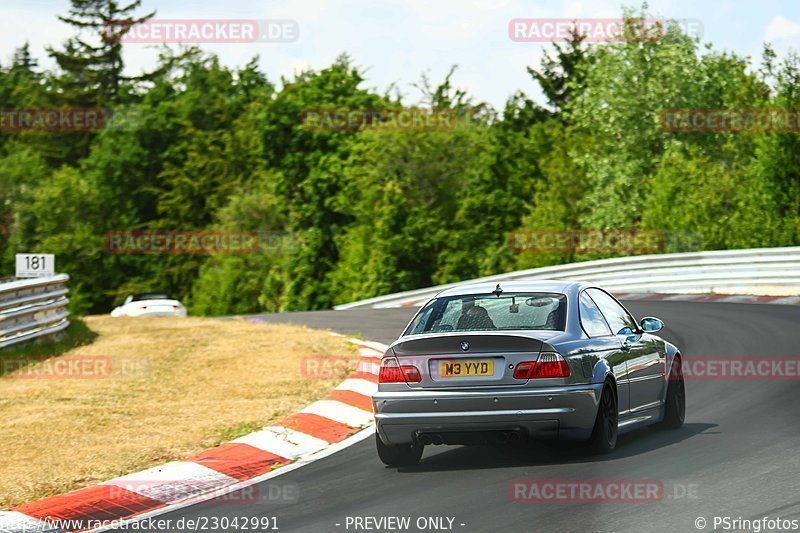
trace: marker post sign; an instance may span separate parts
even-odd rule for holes
[[[46,277],[55,275],[55,269],[54,254],[16,254],[16,278]]]

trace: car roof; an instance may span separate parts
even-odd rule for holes
[[[436,295],[437,298],[442,297],[481,294],[491,294],[499,284],[502,291],[507,293],[511,292],[515,293],[522,292],[546,292],[567,294],[578,288],[589,285],[579,281],[548,280],[534,279],[536,280],[529,280],[499,281],[465,285],[461,285],[444,290]]]

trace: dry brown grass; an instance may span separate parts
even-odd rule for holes
[[[309,379],[300,369],[304,357],[340,356],[355,353],[343,338],[298,326],[252,324],[244,321],[194,318],[114,318],[106,317],[86,317],[86,324],[100,335],[92,344],[76,348],[60,357],[106,356],[111,358],[111,375],[94,379],[21,379],[11,374],[0,378],[0,509],[89,485],[169,461],[181,459],[272,422],[298,410],[330,390],[341,378]]]

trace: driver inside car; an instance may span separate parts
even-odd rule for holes
[[[473,299],[466,299],[462,301],[462,312],[458,322],[457,328],[460,330],[470,330],[497,329],[485,308],[475,304]]]

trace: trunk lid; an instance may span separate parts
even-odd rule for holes
[[[533,337],[527,334],[480,332],[463,332],[418,336],[396,342],[391,348],[401,365],[415,365],[419,371],[422,379],[419,383],[410,383],[409,387],[417,389],[440,389],[498,387],[522,387],[528,380],[514,379],[513,372],[517,364],[524,361],[535,361],[549,339],[564,333],[560,331],[535,331]]]

